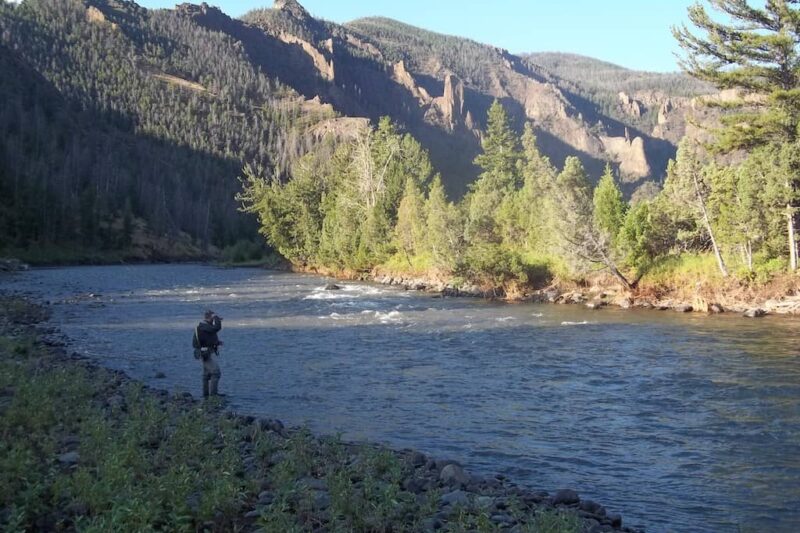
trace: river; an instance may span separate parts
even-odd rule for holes
[[[623,515],[626,524],[653,531],[800,532],[800,322],[789,318],[743,319],[737,315],[705,316],[667,311],[589,310],[579,306],[495,303],[465,298],[446,298],[363,283],[341,283],[342,291],[325,291],[326,278],[253,269],[222,269],[198,264],[37,269],[0,279],[5,289],[30,294],[52,302],[54,324],[72,339],[71,348],[156,387],[200,394],[200,366],[192,357],[191,336],[204,308],[211,308],[224,317],[221,388],[235,411],[278,418],[291,425],[306,425],[318,433],[341,433],[345,439],[376,441],[461,461],[470,471],[484,474],[503,473],[516,482],[540,489],[571,488]]]

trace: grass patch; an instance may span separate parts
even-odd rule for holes
[[[416,275],[426,275],[437,271],[433,256],[429,253],[425,253],[409,256],[401,252],[397,252],[377,268],[397,274]]]
[[[695,254],[685,253],[678,255],[667,256],[651,265],[643,279],[648,285],[657,285],[670,288],[682,287],[686,286],[688,282],[704,284],[711,283],[719,283],[724,279],[717,265],[715,257],[711,254]]]
[[[161,403],[134,384],[123,386],[110,406],[101,390],[114,388],[116,377],[109,372],[77,366],[43,365],[33,354],[31,346],[7,339],[0,346],[0,389],[3,393],[0,425],[0,503],[7,511],[0,516],[0,526],[8,531],[73,527],[85,531],[144,531],[156,529],[191,531],[205,524],[220,528],[234,527],[249,486],[244,476],[238,449],[239,431],[228,418],[217,417],[201,408],[185,410],[167,402]],[[75,463],[63,461],[64,452],[77,451],[79,459]]]

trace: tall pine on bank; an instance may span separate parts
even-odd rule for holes
[[[472,241],[478,241],[498,243],[504,238],[498,227],[496,216],[503,202],[508,200],[517,187],[518,183],[517,163],[520,157],[517,136],[511,128],[507,112],[496,99],[489,110],[487,120],[487,130],[482,143],[484,151],[476,157],[475,162],[482,170],[478,180],[472,184],[467,200],[467,238]]]
[[[800,55],[797,50],[800,39],[800,11],[795,0],[769,0],[763,9],[753,7],[745,0],[711,0],[711,6],[730,23],[715,22],[702,5],[696,4],[689,9],[689,19],[701,35],[694,34],[685,25],[673,28],[673,33],[686,54],[681,64],[685,71],[695,77],[712,83],[722,89],[738,89],[742,97],[736,103],[739,111],[725,117],[717,136],[716,149],[726,152],[770,146],[779,147],[788,145],[797,150],[800,121]],[[783,166],[787,170],[780,182],[771,186],[781,190],[782,202],[785,213],[788,250],[791,269],[797,270],[796,222],[800,181],[800,166],[791,160]]]

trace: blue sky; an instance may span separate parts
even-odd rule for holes
[[[670,26],[686,21],[686,11],[692,0],[419,0],[299,0],[315,16],[338,22],[344,22],[366,16],[385,16],[434,31],[461,36],[505,48],[512,52],[556,51],[577,53],[616,63],[629,68],[654,71],[678,71],[674,54],[678,50],[670,32]],[[205,0],[211,5],[215,5],[231,16],[239,16],[253,8],[271,6],[273,0]],[[173,7],[175,0],[137,0],[145,7]]]

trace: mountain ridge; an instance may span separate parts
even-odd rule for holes
[[[501,101],[518,130],[527,122],[533,123],[541,149],[559,167],[570,154],[579,156],[595,180],[609,161],[617,168],[627,195],[639,189],[651,190],[660,179],[680,137],[692,127],[685,115],[695,112],[697,86],[659,83],[673,78],[627,70],[586,58],[570,58],[567,65],[553,65],[559,55],[517,56],[503,49],[456,36],[447,36],[385,18],[366,18],[340,24],[314,18],[295,0],[279,0],[273,8],[255,9],[237,20],[207,4],[179,4],[173,9],[149,10],[127,0],[26,0],[20,6],[0,3],[0,41],[15,58],[53,87],[64,105],[98,116],[101,124],[138,149],[125,155],[80,153],[60,144],[48,153],[73,163],[67,180],[33,165],[14,164],[10,179],[40,185],[55,195],[63,221],[40,216],[55,240],[62,234],[95,243],[91,228],[110,226],[128,214],[148,220],[156,232],[186,233],[204,242],[222,246],[242,236],[249,225],[236,211],[237,170],[249,164],[278,179],[288,179],[293,161],[330,137],[349,138],[385,115],[424,144],[452,199],[463,195],[480,172],[472,162],[479,152],[488,109],[494,100]],[[612,85],[578,79],[566,68],[576,61],[618,73]],[[78,211],[82,201],[102,214],[100,220],[72,221],[69,213]],[[138,162],[146,153],[170,154],[159,158],[170,164],[145,168]],[[137,191],[131,211],[114,195],[127,188]],[[177,163],[195,153],[208,164]],[[51,123],[59,132],[70,129],[69,120]],[[31,222],[30,238],[41,238],[42,232]],[[19,69],[11,69],[12,76],[30,76]],[[37,204],[20,198],[17,206]],[[0,116],[17,129],[15,119]]]
[[[454,136],[460,152],[471,159],[479,150],[479,141],[485,113],[492,100],[499,99],[507,108],[518,125],[531,120],[535,125],[545,152],[559,165],[567,155],[579,155],[593,175],[597,176],[606,162],[614,164],[630,192],[645,180],[658,181],[663,175],[668,159],[674,156],[677,139],[684,131],[665,136],[663,129],[655,129],[659,113],[665,115],[677,107],[669,99],[685,97],[668,85],[662,93],[651,95],[646,106],[632,96],[618,103],[614,113],[601,109],[598,101],[609,100],[606,93],[595,99],[591,90],[578,86],[561,72],[554,73],[528,56],[517,56],[504,49],[461,37],[442,34],[383,17],[364,17],[342,24],[323,22],[324,35],[304,35],[339,43],[346,49],[353,44],[380,66],[418,102],[421,112],[386,112],[395,120],[404,125],[430,148],[432,157],[450,185],[450,192],[463,193],[466,184],[475,178],[476,168],[464,179],[465,166],[448,173],[448,163],[437,152],[436,143],[420,132],[420,122],[453,133],[461,129],[460,136]],[[246,14],[241,20],[258,26],[260,17],[277,19],[282,16],[280,5]],[[586,58],[640,78],[643,73]],[[688,80],[684,75],[664,75],[648,73],[650,78]],[[463,102],[458,102],[459,113],[453,113],[452,101],[454,92],[463,95]],[[706,87],[691,87],[686,93],[692,96],[703,93]],[[274,28],[261,24],[262,30],[276,34]],[[625,106],[629,109],[640,108],[639,113],[625,113]],[[346,70],[347,66],[340,53],[339,66]]]

